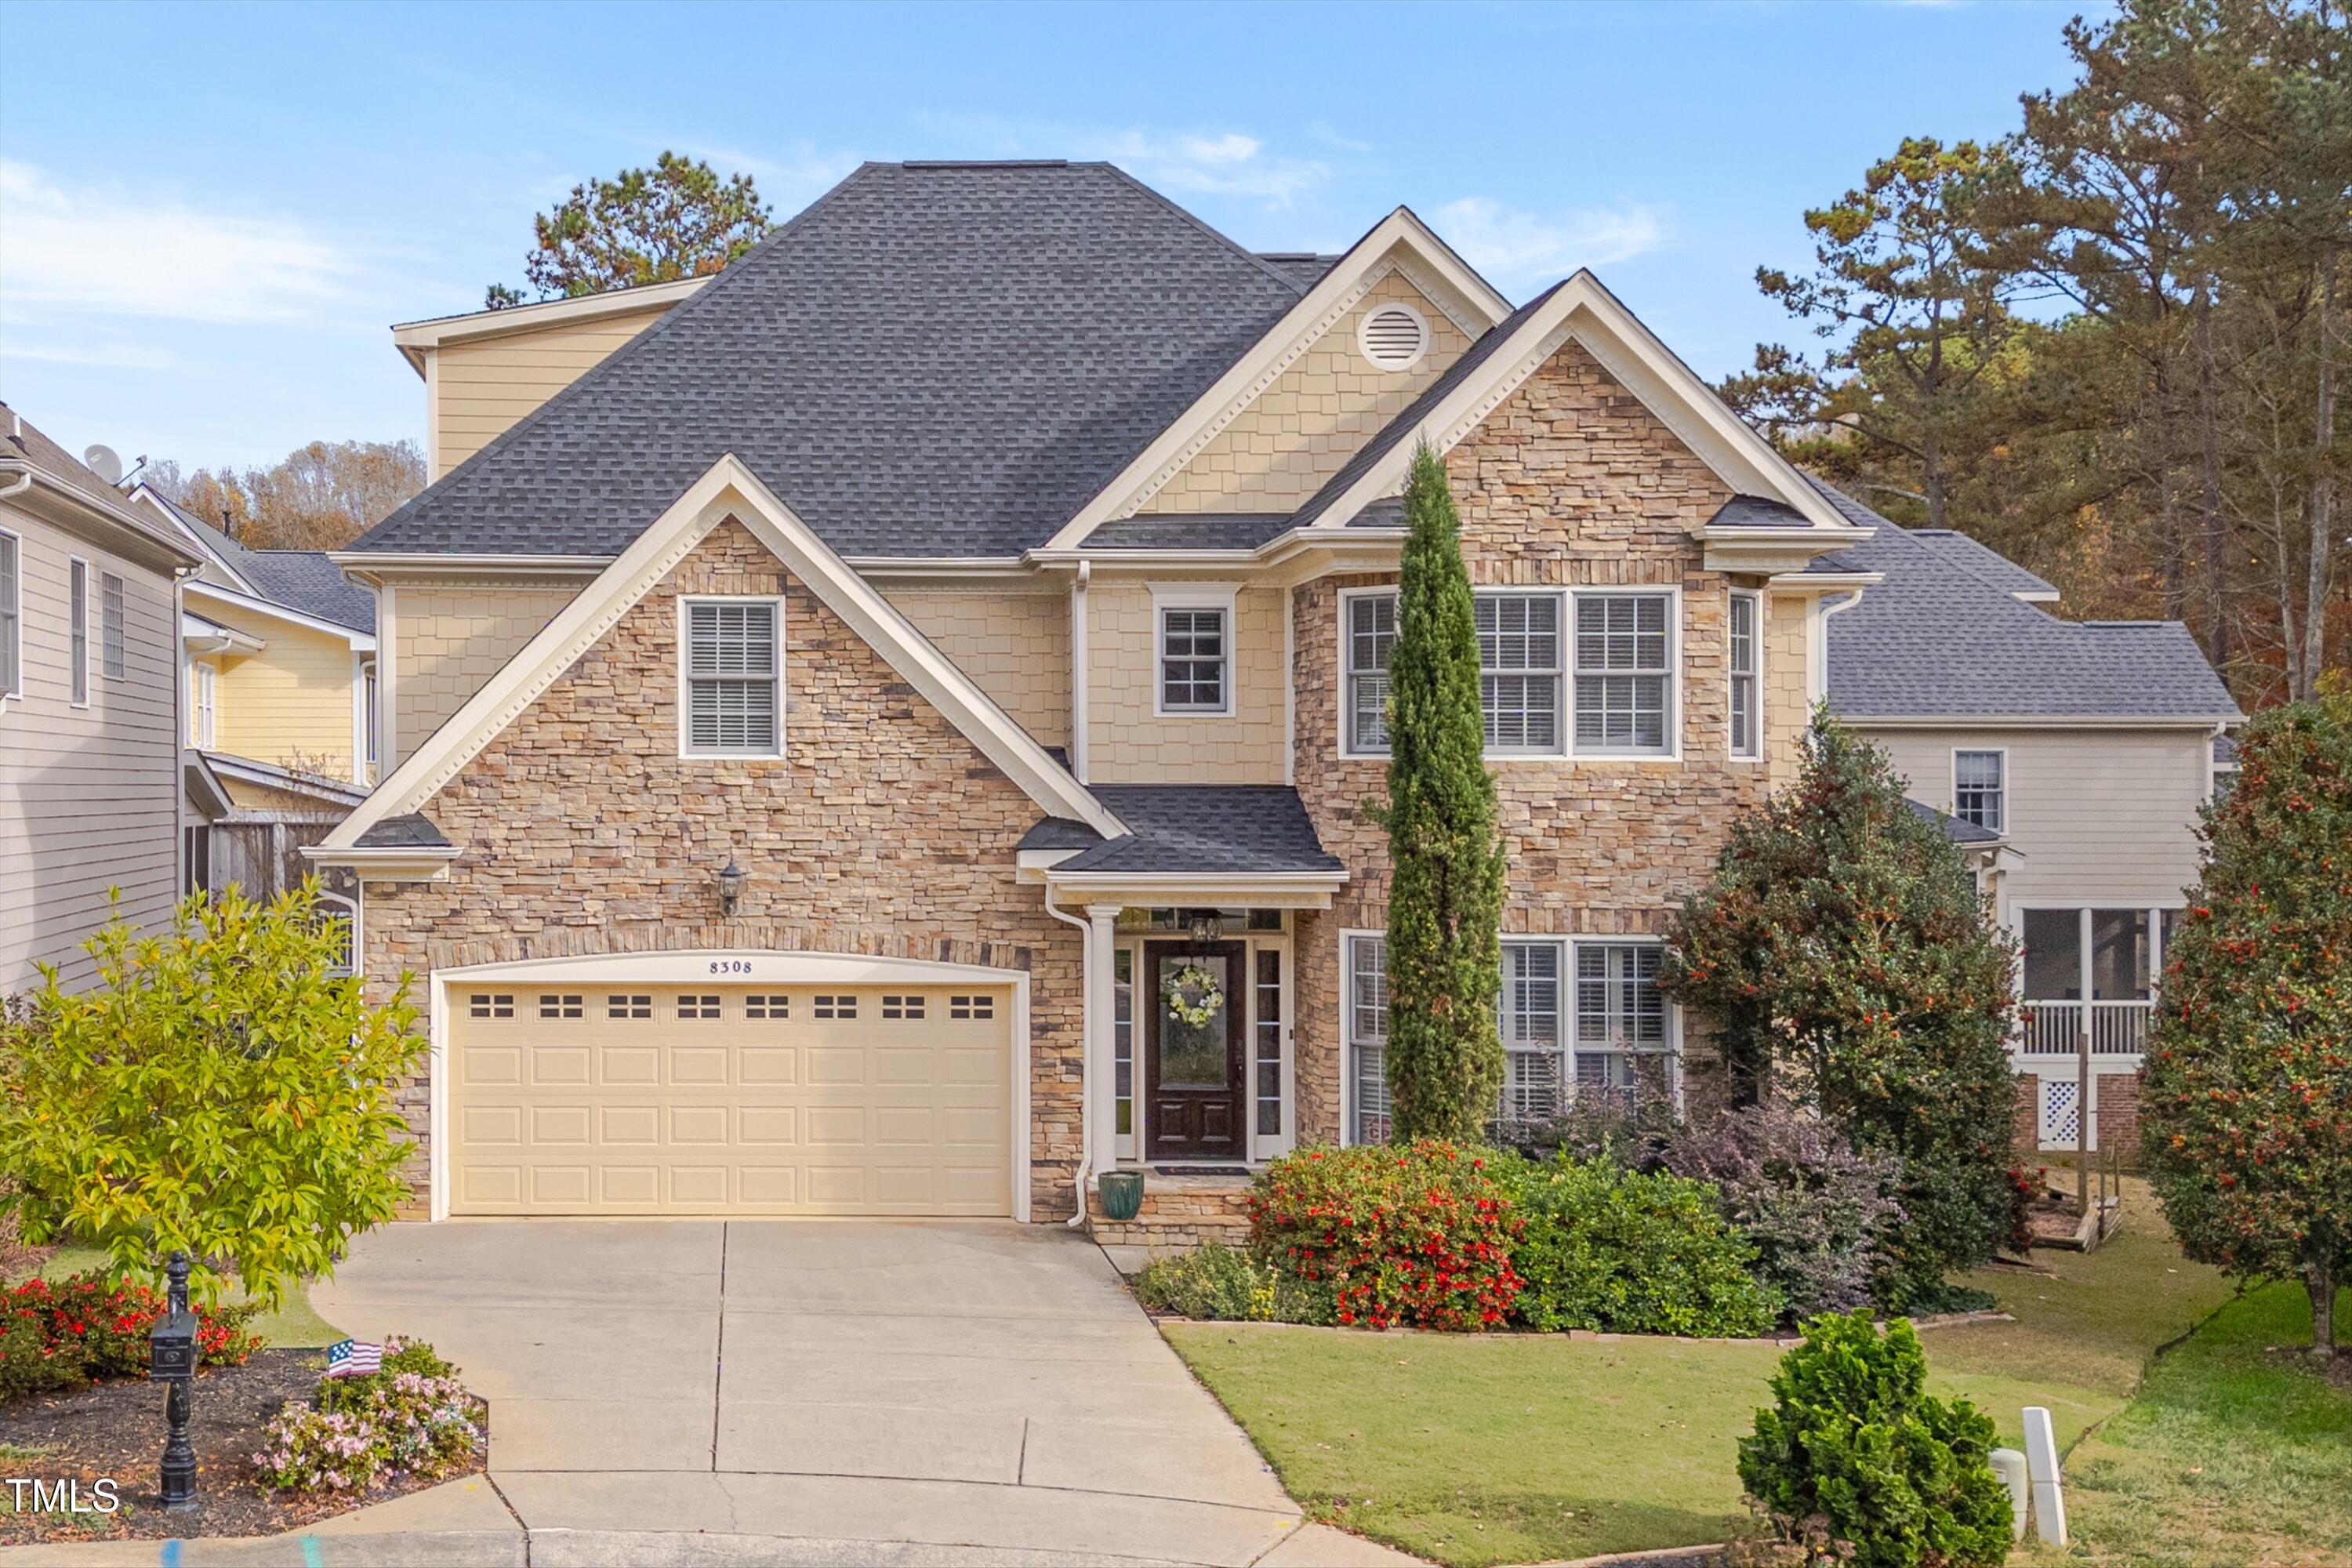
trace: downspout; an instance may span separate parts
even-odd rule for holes
[[[1081,1153],[1074,1178],[1075,1213],[1067,1224],[1070,1229],[1083,1228],[1087,1217],[1087,1187],[1095,1163],[1093,1103],[1097,1088],[1093,1080],[1093,1032],[1097,1025],[1091,1016],[1095,959],[1090,922],[1081,917],[1070,915],[1056,906],[1050,885],[1044,891],[1044,908],[1049,915],[1077,929],[1081,934],[1082,977],[1081,1095]]]
[[[1857,589],[1839,598],[1820,600],[1813,623],[1816,658],[1817,684],[1810,695],[1815,704],[1826,700],[1830,685],[1828,621],[1835,615],[1853,608],[1862,601],[1864,590]]]

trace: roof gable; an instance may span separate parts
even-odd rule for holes
[[[1298,273],[1255,257],[1108,164],[866,164],[698,292],[354,543],[350,552],[616,555],[722,455],[735,456],[842,556],[1009,557],[1044,540],[1299,300]]]
[[[545,691],[716,528],[730,517],[740,522],[824,604],[1047,814],[1079,820],[1109,837],[1125,831],[1118,820],[831,549],[739,459],[727,454],[704,474],[374,791],[321,847],[320,859],[356,847],[377,821],[419,813],[489,742]]]

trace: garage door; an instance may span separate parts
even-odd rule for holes
[[[451,984],[447,1166],[451,1213],[467,1215],[760,1214],[1000,1215],[1010,1213],[1010,992],[1003,989],[602,984],[567,977],[560,985]]]

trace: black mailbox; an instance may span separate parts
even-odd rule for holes
[[[184,1310],[172,1310],[158,1318],[151,1332],[151,1381],[185,1381],[193,1379],[197,1370],[196,1319],[193,1313]]]

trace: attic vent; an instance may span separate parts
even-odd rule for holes
[[[1365,315],[1359,328],[1360,347],[1365,357],[1381,369],[1392,372],[1407,371],[1420,362],[1428,348],[1429,331],[1425,320],[1409,305],[1388,303]]]

